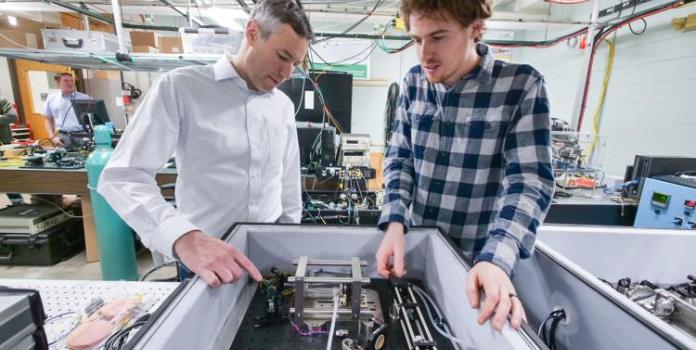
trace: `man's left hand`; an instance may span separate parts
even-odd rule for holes
[[[515,289],[508,275],[499,267],[489,262],[481,261],[476,264],[468,273],[466,290],[472,308],[479,308],[480,304],[480,288],[482,288],[485,294],[485,301],[478,318],[478,323],[482,324],[490,318],[494,328],[500,331],[511,313],[511,326],[516,330],[520,327],[523,320],[526,322],[526,316],[521,302],[517,296]]]

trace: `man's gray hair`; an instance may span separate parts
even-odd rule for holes
[[[315,38],[310,24],[304,10],[293,0],[261,0],[255,5],[250,13],[250,19],[257,22],[261,30],[262,38],[266,39],[277,30],[279,25],[284,24],[289,24],[297,34],[311,42]]]

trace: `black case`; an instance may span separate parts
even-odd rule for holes
[[[39,291],[31,289],[18,289],[14,288],[0,287],[0,295],[26,295],[29,301],[32,320],[36,328],[32,336],[34,343],[34,350],[48,350],[49,346],[45,332],[44,327],[47,316],[45,313]]]
[[[42,266],[53,265],[61,261],[68,259],[84,249],[84,241],[81,220],[72,219],[68,221],[37,234],[0,233],[0,265],[37,265]]]

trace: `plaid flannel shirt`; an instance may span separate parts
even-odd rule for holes
[[[519,257],[526,258],[533,253],[537,228],[543,220],[550,204],[554,188],[551,160],[549,107],[542,75],[529,65],[520,65],[494,60],[487,46],[479,43],[476,48],[481,58],[479,65],[453,87],[429,83],[420,65],[413,67],[404,79],[392,137],[387,150],[384,167],[386,193],[379,227],[384,230],[392,222],[403,223],[405,227],[412,225],[440,226],[462,251],[475,262],[488,261],[495,264],[511,275]]]

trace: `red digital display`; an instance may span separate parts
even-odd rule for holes
[[[692,209],[696,208],[696,200],[687,200],[684,202],[684,206],[689,209]]]

